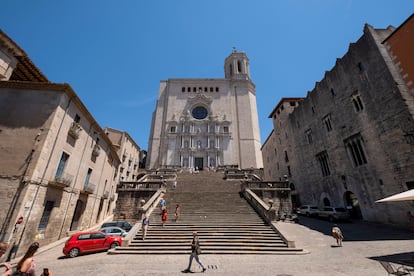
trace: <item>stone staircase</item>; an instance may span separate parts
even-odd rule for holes
[[[201,249],[203,254],[294,254],[302,251],[302,249],[288,248],[286,244],[277,233],[261,219],[245,200],[239,196],[240,186],[240,181],[223,181],[223,173],[207,172],[201,172],[197,174],[182,173],[177,176],[177,188],[173,189],[168,185],[165,197],[167,203],[168,219],[166,226],[162,227],[159,207],[150,215],[150,226],[145,240],[141,240],[141,231],[136,236],[131,242],[129,246],[117,248],[113,253],[118,254],[189,254],[193,230],[199,233]],[[181,214],[177,222],[174,221],[175,203],[181,204]]]

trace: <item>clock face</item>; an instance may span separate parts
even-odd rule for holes
[[[192,114],[193,118],[201,120],[206,118],[208,114],[208,113],[207,109],[201,106],[197,106],[192,110]]]

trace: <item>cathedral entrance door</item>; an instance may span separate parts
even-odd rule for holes
[[[203,168],[203,158],[201,157],[195,157],[194,159],[194,163],[195,167],[199,169],[200,170],[204,169]]]

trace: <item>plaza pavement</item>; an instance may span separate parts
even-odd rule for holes
[[[279,223],[278,227],[290,237],[296,240],[297,247],[303,248],[306,254],[294,255],[200,255],[200,259],[208,268],[204,274],[215,275],[273,275],[277,276],[300,275],[354,275],[367,276],[388,275],[377,260],[384,260],[398,262],[404,259],[414,258],[414,231],[398,229],[382,225],[363,222],[339,223],[345,238],[343,247],[335,247],[336,243],[330,234],[332,223],[312,218],[301,217],[299,224],[287,223]],[[91,275],[132,275],[186,275],[181,272],[188,264],[188,255],[109,255],[105,252],[85,255],[74,258],[63,257],[62,250],[64,239],[51,245],[40,248],[35,258],[37,264],[36,275],[40,275],[43,267],[47,267],[53,272],[53,276],[68,275],[86,276]],[[201,269],[194,260],[192,270],[197,273],[201,273]]]

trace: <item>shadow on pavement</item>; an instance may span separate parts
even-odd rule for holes
[[[334,224],[337,224],[341,229],[344,236],[344,241],[348,242],[351,241],[367,241],[390,240],[414,240],[414,231],[410,229],[403,229],[384,224],[361,221],[343,222],[336,222],[334,223],[316,218],[310,218],[300,216],[298,224],[299,224],[329,236],[332,236],[331,230]]]
[[[368,258],[377,261],[384,261],[393,263],[401,265],[414,267],[414,252],[404,252],[402,253],[401,253],[389,255],[378,256],[370,257]]]

